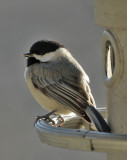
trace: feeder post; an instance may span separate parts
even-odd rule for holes
[[[107,29],[106,30],[103,35],[103,42],[102,40],[103,46],[103,50],[104,70],[104,82],[106,87],[107,107],[107,116],[108,122],[114,134],[115,133],[127,134],[127,1],[125,0],[94,0],[94,8],[95,22],[99,25],[103,26]],[[112,153],[112,149],[111,151],[108,155],[108,160],[126,160],[127,158],[127,153],[122,154],[122,152],[118,153]]]

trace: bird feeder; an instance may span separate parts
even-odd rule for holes
[[[107,133],[95,131],[94,126],[86,124],[83,120],[75,115],[71,116],[71,115],[64,117],[65,121],[65,125],[62,127],[54,127],[49,124],[46,120],[42,119],[36,122],[35,125],[38,134],[42,142],[53,146],[77,150],[91,151],[104,152],[108,153],[108,160],[127,160],[127,52],[127,6],[127,1],[123,0],[94,0],[94,4],[95,22],[99,25],[104,26],[106,29],[102,36],[102,46],[104,69],[104,83],[106,87],[107,109],[101,108],[97,110],[102,114],[102,116],[107,119],[108,123],[112,130],[112,133]]]

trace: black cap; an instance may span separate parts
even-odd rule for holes
[[[39,41],[38,41],[32,45],[32,48],[31,46],[30,51],[31,55],[32,53],[40,55],[43,55],[47,53],[55,51],[60,48],[64,48],[65,47],[57,42],[52,41],[48,40],[41,40]]]

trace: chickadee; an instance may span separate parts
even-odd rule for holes
[[[73,57],[69,51],[62,45],[56,42],[47,40],[42,40],[33,44],[31,48],[29,53],[22,54],[27,58],[27,66],[25,70],[25,79],[28,86],[33,96],[40,105],[46,109],[50,111],[55,111],[59,114],[65,115],[73,112],[89,123],[93,122],[97,129],[101,132],[111,132],[109,127],[99,112],[95,109],[96,107],[95,102],[90,90],[89,83],[89,79],[87,75],[77,61]]]

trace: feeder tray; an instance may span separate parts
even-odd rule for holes
[[[92,151],[101,152],[126,153],[127,151],[127,135],[119,134],[108,133],[100,132],[96,131],[94,125],[92,124],[85,123],[82,119],[76,116],[76,115],[72,117],[68,115],[68,116],[63,117],[65,121],[65,123],[63,127],[56,127],[52,126],[44,119],[39,120],[35,123],[35,127],[40,138],[40,139],[42,142],[52,146],[70,149],[77,150]],[[106,110],[103,108],[97,110],[102,114],[103,118],[106,114]]]

